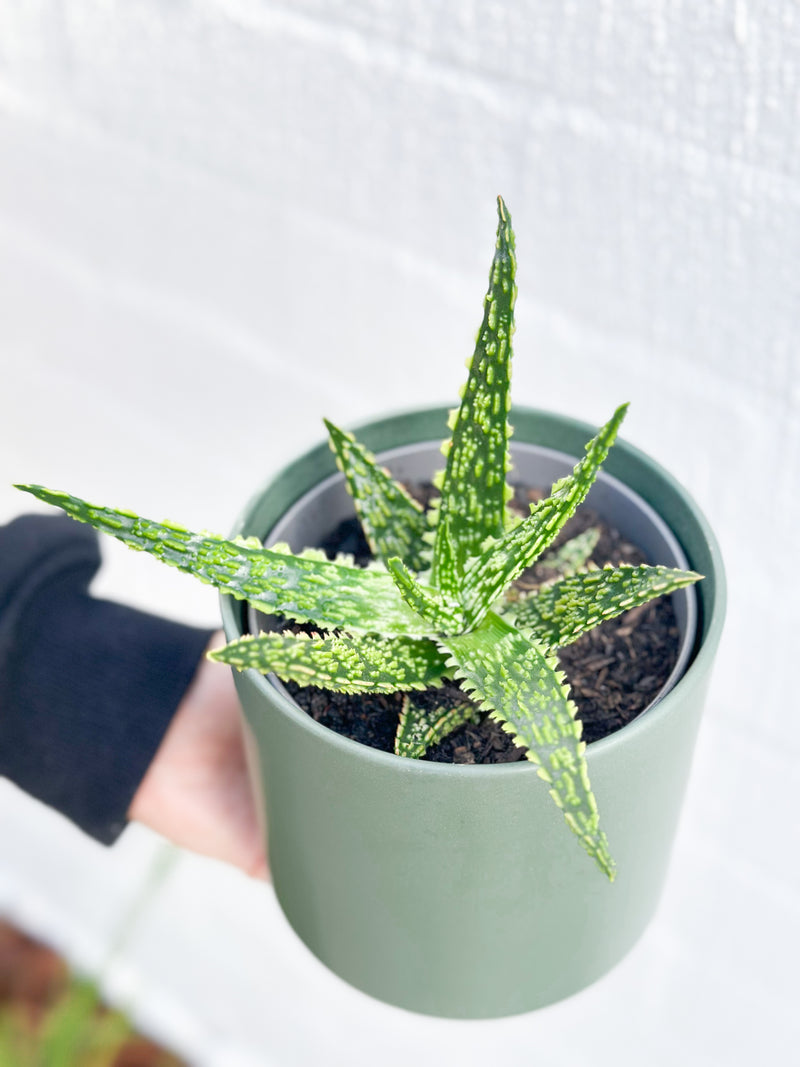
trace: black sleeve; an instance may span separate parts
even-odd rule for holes
[[[192,678],[212,631],[192,628],[89,596],[86,590],[101,561],[94,531],[65,516],[29,515],[0,528],[0,774],[60,812],[101,842],[111,844],[124,828],[129,805]]]

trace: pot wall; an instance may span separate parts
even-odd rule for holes
[[[644,716],[586,750],[592,783],[619,872],[610,885],[580,848],[531,765],[453,766],[407,760],[364,747],[318,725],[256,671],[235,675],[247,723],[251,760],[258,767],[276,892],[289,921],[308,946],[337,974],[370,994],[412,1010],[461,1018],[505,1015],[529,1010],[578,991],[618,962],[642,933],[655,910],[663,884],[724,609],[723,575],[715,541],[694,504],[664,471],[630,446],[618,442],[605,466],[654,506],[680,539],[691,566],[707,576],[699,586],[701,636],[692,664],[674,690]],[[234,532],[264,536],[298,497],[336,469],[327,445],[321,445],[281,473],[248,507]],[[382,420],[359,429],[359,438],[376,451],[445,436],[445,408]],[[515,437],[578,455],[594,431],[586,425],[543,413],[514,409]],[[223,616],[229,640],[246,630],[244,605],[223,598]]]

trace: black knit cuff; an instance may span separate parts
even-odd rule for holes
[[[0,772],[27,792],[62,812],[82,829],[103,843],[112,843],[125,826],[129,805],[193,676],[212,631],[192,628],[86,595],[86,587],[100,561],[93,531],[62,517],[26,516],[0,531],[0,554],[10,542],[15,549],[5,558],[17,560],[11,572],[0,564]]]

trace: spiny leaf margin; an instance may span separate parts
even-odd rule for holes
[[[498,196],[498,221],[495,252],[490,271],[489,286],[484,302],[484,313],[460,406],[451,424],[452,438],[443,447],[447,457],[445,470],[439,485],[441,493],[437,508],[431,583],[451,595],[456,595],[468,559],[476,554],[486,538],[501,536],[506,524],[506,504],[511,494],[506,485],[506,475],[510,462],[508,443],[511,433],[509,425],[511,340],[514,330],[515,277],[516,269],[515,239],[510,216],[502,198]]]
[[[628,406],[623,404],[587,445],[585,455],[575,466],[571,474],[555,483],[548,497],[534,505],[528,518],[508,531],[503,537],[492,543],[469,565],[461,589],[461,601],[469,627],[477,626],[492,606],[509,586],[552,542],[586,497],[613,442]]]
[[[550,785],[550,794],[584,848],[611,881],[615,876],[615,867],[605,834],[600,830],[597,805],[591,789],[580,720],[554,656],[537,641],[526,636],[494,613],[489,613],[479,628],[463,635],[439,640],[440,646],[452,656],[447,665],[466,690],[526,749],[526,757],[537,765],[537,773]]]
[[[66,511],[72,517],[116,538],[135,550],[143,550],[169,565],[191,574],[199,580],[270,613],[280,614],[299,622],[311,621],[324,629],[340,629],[394,636],[428,637],[431,626],[407,606],[389,575],[377,568],[357,569],[320,559],[319,550],[310,550],[307,554],[293,555],[285,548],[261,548],[256,539],[230,540],[211,533],[194,533],[172,523],[158,523],[130,512],[96,506],[69,494],[36,485],[20,485],[16,487]]]
[[[601,532],[599,527],[594,526],[588,528],[541,557],[537,562],[538,567],[553,572],[557,576],[566,577],[584,569],[587,565],[591,556],[599,541]]]
[[[263,633],[258,635],[247,635],[209,654],[210,659],[228,664],[240,671],[254,669],[263,673],[274,673],[284,681],[290,680],[303,685],[313,685],[344,693],[389,693],[440,686],[446,670],[444,656],[432,641],[406,638],[361,637],[357,641],[346,636],[316,637],[305,634]]]
[[[377,464],[375,457],[354,436],[325,419],[325,424],[329,434],[329,443],[353,501],[366,538],[374,555],[385,563],[391,558],[399,557],[407,567],[418,573],[429,566],[429,548],[422,539],[428,530],[428,521],[422,508],[408,493],[404,487],[393,479],[388,471]]]
[[[439,633],[458,633],[464,629],[465,624],[463,615],[458,604],[446,597],[436,589],[419,582],[398,557],[387,560],[387,567],[400,595],[412,610],[424,618],[429,624],[428,634]]]
[[[643,565],[614,567],[610,565],[577,573],[542,587],[514,604],[512,610],[516,626],[532,634],[550,648],[564,647],[602,623],[651,600],[692,584],[703,576],[694,572],[660,566]]]
[[[437,744],[467,722],[478,723],[481,714],[472,702],[464,701],[451,707],[439,706],[432,710],[421,708],[411,696],[406,694],[399,719],[394,748],[395,754],[418,760],[432,747]]]

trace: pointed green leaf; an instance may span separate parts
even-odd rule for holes
[[[400,595],[413,611],[424,618],[429,624],[428,634],[460,632],[464,627],[464,618],[458,604],[442,594],[439,590],[423,585],[405,566],[399,558],[387,560],[387,567]]]
[[[637,606],[697,581],[701,576],[693,572],[659,566],[621,566],[615,569],[609,565],[605,568],[585,571],[554,582],[529,595],[514,605],[513,613],[518,627],[531,633],[550,648],[563,647],[601,623]]]
[[[507,499],[506,482],[510,429],[508,425],[511,343],[514,328],[515,276],[516,265],[515,242],[509,214],[502,199],[498,198],[498,221],[496,249],[490,272],[489,287],[484,303],[484,314],[460,407],[456,415],[441,488],[433,556],[432,583],[451,595],[456,593],[468,558],[477,554],[486,537],[499,537],[504,531]]]
[[[393,557],[399,557],[412,571],[421,572],[429,566],[428,549],[422,537],[428,530],[428,523],[422,508],[390,474],[376,463],[373,455],[350,434],[343,431],[327,420],[323,420],[329,432],[330,443],[340,469],[344,475],[366,537],[374,555],[384,562]]]
[[[550,496],[535,505],[529,517],[486,548],[469,566],[464,580],[461,598],[469,626],[477,625],[492,605],[522,571],[532,564],[550,544],[587,495],[612,444],[627,408],[626,404],[618,408],[613,417],[586,446],[586,454],[576,465],[571,474],[555,483]]]
[[[527,747],[526,757],[539,767],[538,773],[550,786],[550,793],[582,845],[612,881],[614,876],[614,863],[610,855],[605,834],[600,831],[597,806],[591,789],[585,755],[585,743],[580,740],[582,728],[562,674],[557,668],[555,657],[536,641],[528,638],[504,620],[490,612],[479,629],[457,637],[441,639],[440,645],[452,654],[453,660],[448,664],[462,683],[520,744]]]
[[[305,634],[264,633],[257,636],[249,635],[210,653],[208,658],[229,664],[239,670],[254,669],[263,673],[276,673],[281,679],[347,693],[389,693],[406,690],[418,690],[440,685],[445,671],[445,658],[432,641],[403,638],[387,638],[311,637]]]
[[[238,599],[244,600],[268,612],[283,614],[297,621],[312,621],[321,627],[382,633],[388,636],[428,636],[430,627],[404,602],[390,576],[381,570],[352,568],[320,559],[316,549],[295,557],[284,547],[262,548],[256,539],[230,541],[213,534],[191,532],[171,523],[158,523],[124,511],[98,507],[68,494],[33,485],[17,487],[61,508],[74,518],[113,536],[133,549],[146,551],[168,565],[176,567]]]
[[[409,694],[404,699],[395,740],[395,754],[409,758],[419,759],[432,747],[437,744],[467,722],[477,723],[481,716],[473,703],[465,701],[452,707],[439,706],[432,710],[421,708]]]
[[[552,571],[556,574],[566,577],[584,568],[596,547],[600,537],[600,527],[590,527],[539,559],[538,567]]]

